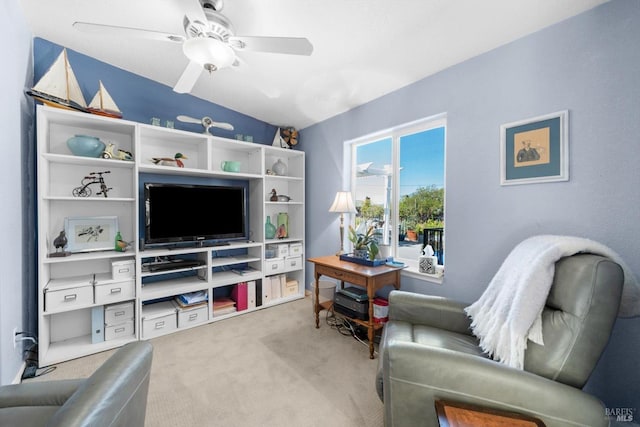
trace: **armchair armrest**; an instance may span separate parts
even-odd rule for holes
[[[64,380],[45,382],[34,382],[4,386],[0,388],[0,408],[7,408],[23,406],[62,406],[67,400],[77,389],[83,383],[81,378],[76,380]]]
[[[389,321],[395,320],[402,321],[414,324],[418,324],[430,326],[451,331],[470,335],[471,331],[470,327],[471,321],[466,314],[464,308],[469,305],[442,297],[425,295],[409,292],[394,290],[389,295]]]
[[[406,342],[390,341],[384,351],[384,381],[385,425],[402,426],[416,426],[416,420],[423,420],[421,425],[433,425],[437,419],[434,404],[435,400],[440,399],[455,401],[530,415],[542,419],[547,426],[572,425],[608,426],[604,406],[598,399],[576,388],[524,371],[509,367],[489,359],[458,352]],[[567,407],[573,409],[567,416]]]

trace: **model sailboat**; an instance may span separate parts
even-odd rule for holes
[[[122,118],[122,113],[106,89],[101,81],[99,81],[99,89],[92,100],[87,109],[89,113],[117,118]]]
[[[31,90],[27,91],[28,94],[48,105],[61,108],[76,110],[87,112],[87,106],[78,82],[72,69],[69,62],[66,49],[64,49],[49,69]]]

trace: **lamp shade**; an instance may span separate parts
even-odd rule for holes
[[[356,211],[350,191],[341,191],[337,193],[335,199],[328,212],[347,213],[355,213]]]
[[[196,37],[184,41],[183,46],[183,53],[192,61],[202,65],[211,64],[218,69],[224,68],[232,65],[235,60],[235,54],[233,50],[228,44],[216,39],[208,37]]]

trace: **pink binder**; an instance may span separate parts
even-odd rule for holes
[[[236,300],[236,305],[237,311],[241,311],[246,310],[248,306],[247,293],[247,282],[242,282],[237,284],[232,288],[231,297],[235,302]]]

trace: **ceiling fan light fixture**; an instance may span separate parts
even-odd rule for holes
[[[231,66],[235,60],[235,54],[232,48],[227,44],[217,39],[206,37],[199,37],[186,40],[183,44],[183,53],[192,61],[205,66],[209,64],[214,65],[216,70]]]

